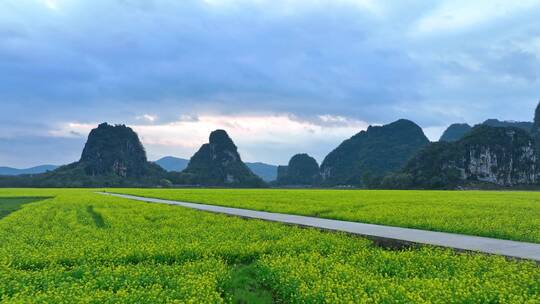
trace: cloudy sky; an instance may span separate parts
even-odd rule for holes
[[[78,160],[89,130],[101,122],[129,124],[138,132],[151,160],[167,155],[190,157],[205,142],[210,131],[217,128],[226,129],[239,147],[244,160],[283,164],[296,152],[308,152],[320,160],[340,142],[372,124],[384,124],[400,118],[408,118],[418,123],[432,140],[436,140],[447,125],[454,122],[478,123],[488,118],[531,120],[540,92],[540,1],[455,1],[291,0],[0,0],[0,166],[26,167],[45,163],[62,164]]]

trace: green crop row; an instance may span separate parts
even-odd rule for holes
[[[272,189],[250,190],[228,189],[108,189],[107,191],[152,197],[275,212],[312,216],[351,221],[456,233],[540,243],[540,192],[455,191],[377,191],[355,190],[290,190]]]
[[[435,248],[388,250],[376,246],[366,239],[255,220],[248,220],[186,209],[181,207],[146,203],[99,195],[87,190],[0,190],[0,197],[27,196],[55,196],[50,199],[29,203],[0,220],[0,300],[4,302],[25,303],[33,302],[50,303],[218,303],[236,301],[230,288],[239,267],[245,265],[254,270],[251,279],[271,294],[275,302],[292,303],[538,303],[540,299],[540,268],[533,262],[507,260],[501,257],[461,253]]]

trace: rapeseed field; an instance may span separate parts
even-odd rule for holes
[[[182,207],[146,203],[95,194],[93,190],[71,189],[0,189],[0,197],[41,197],[45,199],[24,204],[0,220],[0,300],[7,303],[242,303],[276,303],[538,303],[540,299],[540,268],[533,262],[508,260],[504,258],[427,247],[392,250],[377,247],[367,239],[255,220],[249,220],[187,209]],[[252,202],[260,202],[265,195],[262,189]],[[301,198],[301,191],[294,195]]]

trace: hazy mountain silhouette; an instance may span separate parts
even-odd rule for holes
[[[9,167],[0,167],[0,175],[6,175],[11,176],[16,175],[33,174],[37,174],[44,173],[48,171],[52,171],[60,166],[52,165],[40,165],[38,166],[31,167],[29,168],[21,169]]]
[[[264,163],[260,162],[245,162],[246,166],[255,174],[260,177],[265,181],[268,182],[276,180],[277,176],[277,166]],[[162,167],[164,169],[170,172],[180,172],[186,168],[190,160],[187,159],[169,156],[166,156],[155,161],[155,163]]]

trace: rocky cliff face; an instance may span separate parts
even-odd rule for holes
[[[90,132],[79,163],[85,170],[86,174],[94,176],[112,174],[122,177],[137,177],[146,173],[148,165],[145,151],[136,133],[130,128],[123,125],[110,125],[106,123],[102,123]]]
[[[209,143],[203,145],[193,156],[190,160],[186,169],[181,172],[182,183],[212,186],[239,186],[252,187],[261,186],[265,183],[259,177],[252,173],[248,167],[243,163],[235,145],[227,133],[223,130],[216,130],[211,133],[209,139]]]
[[[360,132],[341,144],[325,158],[321,166],[321,173],[324,185],[328,186],[343,185],[349,185],[358,186],[364,183],[368,177],[381,176],[387,173],[401,169],[411,157],[429,142],[422,129],[412,121],[402,119],[384,126],[371,126],[365,131]]]
[[[516,128],[502,128],[482,125],[476,127],[462,139],[453,143],[435,143],[423,150],[413,159],[409,162],[404,171],[411,176],[414,185],[429,188],[445,188],[473,183],[487,183],[502,186],[510,186],[534,184],[538,183],[540,174],[537,154],[533,138],[526,131]]]
[[[280,169],[278,169],[278,175],[277,184],[284,185],[315,185],[319,183],[321,178],[319,170],[319,166],[316,160],[312,157],[307,154],[297,154],[292,157],[287,166],[280,166]]]
[[[511,186],[523,184],[534,184],[538,182],[537,157],[531,141],[523,145],[506,149],[501,147],[495,148],[488,146],[480,146],[470,147],[468,156],[465,160],[462,172],[462,179],[466,180],[477,179],[478,181],[491,183],[503,186]],[[515,136],[507,132],[509,138]]]

